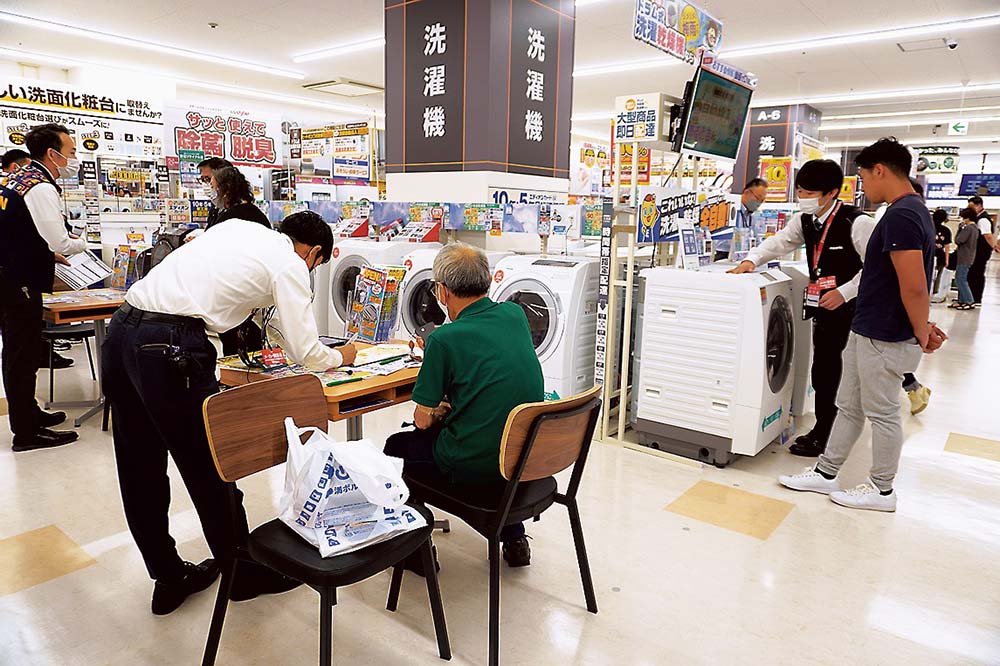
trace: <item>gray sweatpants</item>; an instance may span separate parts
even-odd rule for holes
[[[818,460],[817,468],[827,474],[836,475],[846,460],[862,432],[866,418],[872,423],[873,463],[870,475],[874,485],[883,491],[891,490],[898,467],[903,441],[902,423],[900,413],[900,386],[904,373],[915,373],[923,353],[916,340],[892,343],[871,339],[852,332],[843,354],[843,370],[837,398],[838,413],[825,452]]]

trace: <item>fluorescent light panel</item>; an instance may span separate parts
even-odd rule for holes
[[[914,146],[935,145],[942,145],[946,146],[955,143],[989,143],[1000,142],[1000,137],[951,136],[933,136],[925,138],[909,138],[903,139],[906,145]],[[857,140],[826,142],[827,149],[861,146],[866,146],[874,141],[871,139],[855,139]]]
[[[996,90],[1000,90],[1000,82],[994,83],[976,84],[965,86],[959,85],[945,86],[933,88],[921,88],[897,90],[861,92],[852,92],[840,94],[812,96],[770,100],[754,100],[754,106],[776,106],[794,104],[820,104],[853,101],[882,100],[913,97],[928,97],[942,95],[957,95]]]
[[[916,115],[922,115],[934,113],[956,113],[960,114],[972,112],[1000,110],[1000,106],[974,106],[970,107],[963,107],[936,109],[928,109],[908,111],[868,113],[823,116],[823,121],[834,120],[843,120],[888,117],[902,117]]]
[[[334,46],[294,56],[293,57],[293,62],[298,63],[308,62],[335,57],[342,55],[385,47],[385,40],[383,37],[378,37],[367,40]]]
[[[823,124],[819,127],[819,131],[839,131],[859,129],[886,128],[891,127],[918,126],[945,125],[955,120],[961,120],[968,123],[975,122],[995,122],[1000,121],[1000,116],[972,116],[959,118],[951,117],[914,118],[880,121],[873,121],[854,123],[843,123]]]
[[[0,11],[0,21],[110,43],[159,53],[171,56],[185,58],[293,79],[302,79],[306,76],[301,73],[211,54],[198,52],[158,43],[145,41],[122,36],[69,26],[59,23]]]

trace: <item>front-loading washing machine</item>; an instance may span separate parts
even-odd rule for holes
[[[793,294],[792,305],[795,322],[797,344],[795,348],[794,363],[794,379],[791,403],[791,415],[798,417],[815,411],[815,394],[811,381],[811,371],[813,356],[812,333],[813,321],[803,317],[803,295],[809,282],[809,270],[806,262],[781,262],[780,270],[791,278]]]
[[[513,255],[500,260],[496,265],[491,296],[495,302],[511,301],[519,304],[526,313],[535,349],[542,367],[547,399],[560,399],[583,392],[594,386],[594,363],[596,338],[599,259],[583,257],[558,257],[535,255]]]
[[[793,379],[795,335],[791,279],[776,268],[743,275],[727,274],[725,266],[710,266],[698,271],[658,268],[644,270],[645,288],[641,337],[642,366],[639,378],[635,428],[642,444],[724,467],[737,454],[753,456],[772,442],[787,435]]]

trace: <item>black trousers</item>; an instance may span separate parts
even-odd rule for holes
[[[441,429],[439,426],[424,430],[416,429],[409,431],[402,431],[387,438],[384,450],[384,454],[403,459],[404,463],[404,472],[418,468],[422,468],[444,475],[433,457],[433,446]],[[505,542],[518,539],[526,533],[522,522],[503,527],[500,534],[500,541]]]
[[[216,353],[201,326],[157,323],[140,320],[137,310],[128,316],[121,310],[114,315],[102,351],[104,392],[112,407],[114,446],[122,501],[129,528],[152,579],[168,579],[180,573],[182,562],[169,531],[170,482],[167,473],[168,454],[173,458],[200,519],[203,531],[214,557],[220,561],[234,556],[236,546],[246,544],[248,528],[240,490],[236,489],[235,516],[231,508],[226,483],[219,478],[209,447],[202,417],[203,399],[219,391],[215,373]],[[172,359],[180,355],[188,359],[183,366]]]
[[[968,276],[968,282],[973,295],[973,299],[975,303],[981,303],[985,287],[985,275],[987,266],[993,252],[992,248],[985,241],[980,238],[976,255]]]
[[[2,377],[8,408],[10,426],[15,439],[32,437],[38,429],[38,416],[40,409],[35,398],[36,380],[40,352],[43,346],[41,340],[43,306],[41,293],[23,289],[0,276],[0,335],[3,339],[2,358]]]
[[[811,379],[815,394],[815,408],[816,422],[811,433],[820,441],[825,442],[828,438],[837,414],[836,399],[842,373],[842,354],[849,338],[855,307],[853,300],[832,311],[819,309],[815,313],[813,327],[813,358],[811,372]]]

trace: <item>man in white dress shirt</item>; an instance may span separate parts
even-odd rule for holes
[[[794,296],[804,298],[804,315],[813,319],[813,339],[814,351],[811,377],[815,395],[816,423],[811,431],[797,438],[790,450],[795,455],[815,457],[823,453],[837,413],[836,398],[842,372],[842,355],[850,333],[863,262],[869,239],[876,222],[857,208],[838,200],[844,176],[841,167],[831,160],[813,160],[804,164],[796,176],[796,189],[800,212],[792,217],[787,226],[749,253],[748,258],[730,272],[746,273],[767,262],[784,256],[805,244],[811,283],[804,294]]]
[[[331,229],[317,214],[306,211],[289,216],[277,232],[251,221],[231,220],[206,232],[199,240],[175,250],[128,291],[124,306],[114,315],[102,350],[104,389],[111,404],[116,461],[126,519],[151,577],[155,580],[151,611],[159,616],[174,611],[189,595],[207,588],[219,573],[219,563],[231,563],[237,547],[245,544],[248,528],[240,490],[236,489],[235,517],[230,509],[227,484],[219,479],[210,451],[202,419],[202,401],[218,391],[215,350],[205,331],[226,332],[245,320],[254,309],[275,306],[283,326],[284,352],[291,360],[317,371],[353,363],[356,354],[352,345],[331,350],[320,343],[311,305],[310,271],[330,259],[333,242]],[[197,565],[181,560],[169,531],[168,516],[170,489],[166,472],[168,452],[174,460],[200,518],[205,537],[215,558]],[[259,564],[240,561],[229,599],[240,601],[293,588],[299,584]]]

